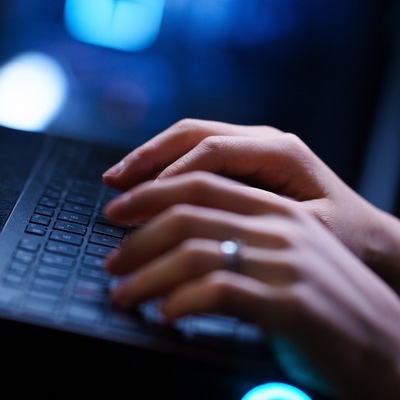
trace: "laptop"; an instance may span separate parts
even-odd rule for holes
[[[199,315],[184,318],[168,326],[159,321],[157,311],[157,299],[146,302],[130,312],[121,312],[110,303],[108,291],[113,282],[103,268],[104,257],[133,229],[141,228],[115,226],[102,215],[102,207],[118,193],[105,187],[101,182],[101,174],[126,153],[127,149],[115,148],[49,134],[40,134],[4,128],[0,129],[0,146],[2,154],[0,161],[1,232],[0,237],[0,332],[10,334],[8,349],[12,353],[20,351],[21,341],[39,350],[42,358],[55,356],[52,364],[66,356],[81,359],[88,348],[90,355],[84,357],[86,363],[95,364],[98,359],[115,359],[117,364],[129,366],[143,359],[140,363],[143,372],[149,364],[153,375],[158,368],[166,363],[175,376],[185,375],[187,382],[205,378],[195,370],[202,370],[205,375],[211,375],[217,388],[225,379],[236,383],[228,389],[241,391],[259,381],[272,379],[279,372],[264,333],[256,327],[227,316]],[[19,338],[14,344],[12,339],[16,334]]]
[[[85,388],[92,394],[101,395],[107,389],[137,398],[214,399],[238,400],[255,385],[276,380],[290,382],[272,352],[268,338],[258,327],[228,316],[201,314],[183,318],[170,325],[162,324],[157,313],[157,299],[145,302],[129,312],[118,310],[111,304],[108,293],[113,280],[103,269],[104,258],[133,230],[141,228],[113,225],[102,213],[103,206],[118,193],[102,185],[101,175],[134,147],[179,118],[174,109],[176,93],[154,68],[160,65],[162,75],[171,71],[156,53],[168,53],[155,38],[160,26],[160,11],[165,1],[149,1],[154,7],[149,31],[144,31],[138,42],[130,42],[130,46],[154,45],[142,52],[117,48],[127,44],[96,31],[84,33],[74,22],[94,19],[88,7],[98,5],[98,15],[102,15],[101,2],[78,0],[45,2],[19,0],[0,4],[4,36],[0,43],[1,60],[18,59],[18,52],[41,52],[59,60],[68,59],[73,83],[69,90],[70,99],[56,118],[44,129],[30,130],[26,128],[0,126],[0,340],[0,352],[3,365],[25,377],[40,377],[35,383],[51,381],[72,394]],[[154,103],[142,96],[134,98],[134,109],[141,111],[131,116],[131,92],[140,94],[145,89],[158,96]],[[125,16],[114,7],[140,5],[144,2],[115,2],[112,15]],[[138,80],[138,84],[115,85],[114,77]],[[177,12],[176,1],[165,2],[165,13]],[[183,96],[178,106],[186,110],[187,100]],[[108,98],[99,105],[100,93]],[[175,32],[166,22],[163,28]],[[139,78],[127,70],[139,71]],[[71,35],[66,35],[65,26],[69,26]],[[20,31],[21,20],[26,31]],[[114,46],[105,50],[101,45]],[[166,88],[173,90],[166,96]],[[84,57],[82,64],[78,54]]]

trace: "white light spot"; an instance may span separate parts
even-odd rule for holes
[[[67,89],[67,81],[64,72],[57,62],[50,57],[41,53],[33,52],[28,52],[20,55],[12,59],[0,69],[0,124],[11,128],[32,131],[40,131],[45,129],[59,111],[65,100]]]

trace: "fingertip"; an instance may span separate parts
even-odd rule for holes
[[[113,178],[120,174],[124,169],[126,164],[125,161],[126,160],[121,160],[121,161],[114,165],[106,171],[103,174],[103,178],[108,179]]]
[[[166,305],[166,301],[165,300],[159,304],[158,305],[157,310],[158,312],[165,320],[170,321],[174,319],[173,317],[170,313],[168,305]]]
[[[159,315],[163,318],[166,323],[174,321],[178,319],[187,315],[187,314],[183,313],[182,310],[181,310],[172,304],[169,298],[164,298],[163,301],[158,304],[158,308],[157,308]]]
[[[103,212],[105,216],[111,219],[117,219],[124,215],[126,211],[127,205],[129,204],[130,198],[131,197],[129,192],[126,192],[119,195],[107,203],[103,209]]]
[[[126,285],[123,281],[115,287],[110,291],[110,296],[111,300],[117,307],[125,309],[129,306],[128,298],[127,294]]]
[[[103,174],[102,176],[102,180],[105,185],[109,187],[114,189],[118,189],[116,182],[115,183],[115,178],[111,176],[108,176]]]
[[[107,271],[111,274],[115,274],[116,273],[120,258],[120,250],[118,249],[113,249],[107,256],[104,261],[104,266]]]

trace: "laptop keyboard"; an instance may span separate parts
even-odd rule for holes
[[[25,231],[27,235],[20,241],[7,268],[3,277],[3,283],[12,288],[21,290],[21,298],[14,296],[16,306],[34,311],[53,318],[68,318],[85,320],[92,323],[100,323],[104,320],[106,311],[109,307],[107,295],[110,278],[103,268],[104,259],[111,250],[119,245],[127,232],[125,228],[111,224],[102,216],[101,209],[117,193],[105,188],[101,184],[79,178],[71,180],[52,179],[48,184],[27,223]],[[23,293],[26,289],[29,294],[25,296]],[[37,240],[41,237],[46,237],[46,240]]]
[[[216,349],[219,353],[231,354],[232,346],[246,346],[246,352],[252,348],[257,354],[260,346],[264,346],[263,334],[257,327],[240,322],[237,318],[204,314],[183,318],[173,324],[165,325],[160,318],[158,311],[158,299],[145,302],[129,313],[118,310],[111,304],[108,294],[110,286],[116,284],[104,269],[104,260],[110,251],[119,246],[124,238],[132,229],[110,223],[101,212],[104,206],[119,193],[106,187],[98,178],[103,168],[92,166],[90,159],[75,169],[80,171],[71,174],[71,166],[76,167],[63,146],[54,156],[64,155],[65,173],[62,165],[57,165],[45,174],[45,185],[36,203],[22,228],[21,237],[14,249],[10,249],[11,256],[0,274],[0,308],[36,322],[38,318],[46,325],[85,332],[118,341],[135,342],[137,337],[147,342],[155,338],[167,345],[190,346],[198,348]],[[24,203],[31,204],[29,199]]]

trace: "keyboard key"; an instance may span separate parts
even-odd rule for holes
[[[93,232],[108,235],[119,238],[123,238],[123,237],[125,233],[124,229],[108,225],[104,225],[102,224],[96,223],[93,228]]]
[[[127,229],[127,228],[125,225],[117,224],[113,222],[112,222],[105,216],[101,213],[98,215],[97,215],[95,219],[96,223],[100,223],[101,224],[115,227],[119,227],[119,228],[124,230],[125,233]],[[103,207],[104,206],[100,207],[103,208]],[[105,204],[104,205],[105,207]]]
[[[103,303],[98,304],[94,302],[90,302],[72,301],[66,308],[66,317],[75,321],[91,325],[100,321],[101,321],[104,316],[105,312],[104,305]]]
[[[53,315],[57,309],[59,305],[59,301],[57,297],[48,296],[44,293],[31,293],[26,299],[24,303],[24,309],[31,312],[45,316],[49,316],[49,317]]]
[[[111,250],[112,252],[112,248],[105,246],[94,244],[89,244],[86,249],[86,253],[92,255],[105,258]]]
[[[50,224],[51,219],[48,217],[43,215],[37,214],[33,214],[30,220],[30,222],[35,223],[33,224],[38,224],[42,225],[47,226]]]
[[[120,239],[104,235],[93,233],[90,237],[89,241],[92,243],[99,244],[112,247],[118,247],[122,244]]]
[[[57,208],[58,204],[57,200],[49,198],[50,197],[42,197],[39,202],[39,206],[40,205],[51,208]]]
[[[5,305],[8,309],[11,305],[13,307],[17,305],[22,295],[22,293],[20,290],[2,286],[4,287],[0,287],[0,307],[4,307]]]
[[[265,337],[265,332],[258,326],[242,322],[242,323],[238,324],[235,330],[235,336],[236,340],[240,343],[246,342],[247,343],[260,343]]]
[[[51,266],[40,265],[37,271],[37,275],[42,278],[49,279],[51,279],[65,282],[69,279],[71,275],[71,271],[66,269],[50,267]]]
[[[60,255],[46,252],[42,255],[41,260],[43,263],[56,266],[69,268],[73,266],[75,262],[75,259],[64,255]]]
[[[19,274],[8,273],[3,279],[3,283],[7,285],[8,286],[14,287],[18,287],[22,286],[23,282],[25,281],[24,276],[23,276]]]
[[[39,250],[40,246],[41,245],[37,242],[29,239],[25,239],[21,240],[18,247],[21,249],[28,250],[26,251],[36,252]]]
[[[67,221],[57,220],[54,226],[54,229],[60,230],[77,234],[81,235],[85,235],[87,231],[86,227],[83,225],[72,223]]]
[[[38,214],[44,215],[50,217],[52,217],[54,214],[54,208],[51,208],[40,205],[38,205],[35,209],[35,213]]]
[[[69,203],[65,203],[62,208],[65,211],[67,211],[80,214],[87,216],[91,216],[93,212],[93,208],[77,204]]]
[[[88,217],[81,215],[67,212],[63,211],[65,212],[60,212],[58,219],[66,221],[73,222],[84,225],[88,225],[90,221],[90,217],[89,219]]]
[[[97,269],[89,268],[82,267],[79,272],[79,273],[81,277],[90,278],[97,281],[104,282],[104,283],[109,282],[110,278],[110,277],[106,271]]]
[[[29,224],[28,224],[25,230],[25,232],[33,234],[40,236],[44,236],[46,233],[47,229],[45,226],[31,223]]]
[[[33,261],[35,257],[35,254],[29,251],[21,250],[17,250],[15,254],[14,255],[14,259],[26,264],[31,264]]]
[[[40,278],[35,278],[32,283],[32,289],[33,289],[40,292],[45,292],[57,294],[61,295],[65,287],[65,285],[63,282],[59,282],[52,280]]]
[[[70,244],[53,241],[50,241],[46,243],[46,251],[59,254],[67,255],[72,257],[76,257],[79,253],[80,248],[74,245],[70,245]]]
[[[61,291],[43,291],[41,285],[36,286],[38,287],[31,286],[30,291],[27,295],[32,295],[40,297],[47,301],[55,303],[55,302],[59,302],[64,298],[63,296],[63,292]]]
[[[104,301],[108,300],[107,293],[108,295],[108,285],[104,282],[100,282],[84,279],[79,279],[76,284],[73,290],[73,296],[81,299],[87,301]]]
[[[208,316],[199,315],[190,318],[190,326],[186,332],[189,336],[193,336],[197,338],[203,338],[209,341],[221,343],[220,342],[221,339],[225,340],[235,340],[235,330],[237,327],[237,320],[233,319],[225,318],[208,317]]]
[[[89,255],[85,255],[82,260],[83,265],[87,265],[94,268],[103,269],[104,267],[104,258],[102,258],[94,256]]]
[[[25,276],[28,272],[30,268],[30,265],[14,261],[9,265],[9,272],[12,274],[16,275]]]
[[[86,196],[74,194],[71,194],[67,196],[66,200],[69,202],[87,206],[92,207],[94,207],[96,204],[96,200],[94,197],[90,196]]]
[[[54,230],[56,231],[52,231],[50,235],[50,239],[53,240],[79,246],[82,244],[83,240],[82,236],[74,234]]]

